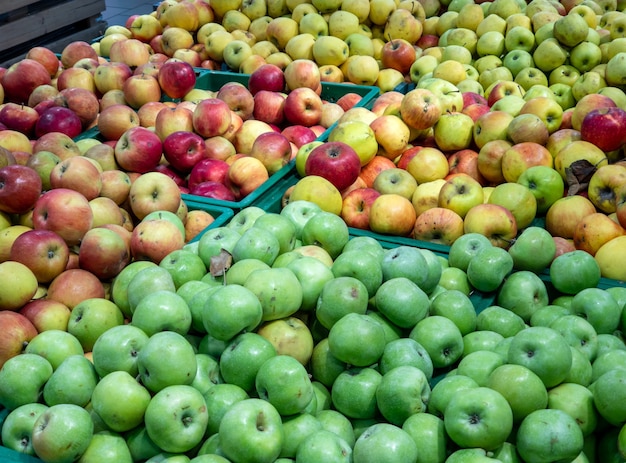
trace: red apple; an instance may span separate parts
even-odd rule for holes
[[[76,62],[84,58],[98,59],[97,53],[90,43],[79,40],[75,40],[66,45],[61,52],[60,60],[62,65],[65,69],[72,67]]]
[[[327,142],[314,148],[306,159],[305,168],[306,175],[314,175],[324,177],[340,191],[350,186],[357,178],[361,170],[361,166],[360,159],[354,149],[348,144],[341,142]]]
[[[406,75],[409,71],[416,58],[416,51],[413,45],[405,39],[397,38],[385,42],[381,51],[381,62],[384,68],[392,68],[397,70]]]
[[[226,186],[230,188],[233,192],[238,200],[244,198],[254,191],[266,181],[268,180],[269,174],[262,162],[255,158],[245,155],[234,160],[230,166],[226,180]]]
[[[187,62],[174,59],[169,59],[160,66],[158,74],[158,82],[166,95],[173,99],[177,99],[181,98],[189,92],[196,85],[196,75],[193,66]]]
[[[287,95],[285,93],[266,90],[259,90],[254,95],[253,117],[258,120],[271,124],[279,125],[283,123],[284,119],[284,106]]]
[[[46,47],[42,46],[36,46],[29,49],[24,58],[32,59],[42,64],[46,69],[49,73],[51,78],[55,76],[59,70],[60,64],[59,58],[57,56],[52,50]]]
[[[180,230],[172,221],[163,219],[141,221],[133,230],[131,238],[131,252],[134,259],[139,260],[148,260],[156,263],[160,263],[162,259],[170,253],[183,247],[184,243],[184,237]]]
[[[71,311],[67,306],[59,302],[44,298],[30,301],[20,309],[19,313],[24,316],[34,325],[38,332],[54,329],[66,331]]]
[[[32,91],[38,86],[51,83],[51,77],[45,66],[36,60],[25,58],[9,66],[0,80],[0,83],[4,91],[5,100],[22,104],[26,104]]]
[[[94,83],[98,91],[102,94],[114,89],[121,90],[123,89],[123,83],[134,73],[126,63],[118,62],[106,62],[106,63],[99,65],[94,74]]]
[[[0,338],[0,369],[7,360],[22,353],[28,342],[38,334],[37,330],[33,324],[22,314],[8,310],[0,311],[0,324],[3,334]]]
[[[285,101],[284,110],[285,118],[292,124],[297,124],[309,127],[320,123],[322,102],[320,95],[310,88],[306,87],[300,87],[289,92]]]
[[[66,69],[62,70],[58,77],[56,79],[56,86],[59,91],[68,88],[79,87],[94,92],[96,91],[93,74],[87,69],[76,67]]]
[[[66,242],[70,246],[78,244],[86,232],[91,228],[93,221],[93,214],[88,200],[79,192],[63,188],[49,190],[41,195],[35,204],[32,217],[34,228],[38,230],[48,230],[53,231],[60,235]]]
[[[55,232],[48,230],[37,230],[33,229],[25,232],[16,238],[11,248],[10,259],[21,263],[27,266],[33,273],[36,277],[39,283],[48,283],[65,270],[69,259],[69,248],[64,239]]]
[[[292,154],[292,150],[290,140],[283,134],[279,132],[267,132],[260,135],[254,142],[249,155],[261,161],[270,175],[274,174],[289,162]]]
[[[53,189],[60,188],[65,188],[80,192],[87,200],[91,200],[99,196],[102,188],[101,168],[97,162],[83,156],[75,156],[64,160],[54,166],[50,174],[50,184]]]
[[[13,164],[0,168],[0,211],[12,214],[23,214],[33,209],[39,198],[42,192],[42,180],[38,173],[33,168],[23,165],[17,164]]]
[[[279,67],[273,64],[263,64],[250,74],[248,85],[250,92],[255,96],[259,91],[263,90],[275,92],[283,92],[285,89],[285,78],[283,70]]]
[[[584,117],[580,129],[582,140],[590,142],[597,146],[605,152],[617,150],[623,146],[626,141],[626,111],[619,107],[606,107],[592,110]]]
[[[93,92],[82,88],[77,87],[62,89],[54,99],[55,105],[65,107],[73,111],[80,119],[83,130],[87,129],[96,119],[99,113],[99,100]]]
[[[220,200],[233,202],[237,200],[232,190],[227,187],[224,183],[210,180],[195,184],[193,187],[189,187],[189,194],[199,196]]]
[[[59,106],[55,106],[47,109],[41,114],[35,126],[35,135],[38,137],[50,132],[58,132],[63,133],[73,138],[77,137],[82,132],[83,128],[81,121],[77,114],[69,108]]]
[[[377,190],[367,187],[362,188],[357,188],[349,192],[344,196],[341,215],[345,222],[350,227],[367,230],[369,229],[369,216],[371,207],[374,201],[380,194]]]
[[[156,101],[160,101],[162,92],[157,78],[149,74],[141,73],[143,74],[134,75],[128,78],[124,83],[122,88],[126,102],[133,108],[137,110],[143,105],[149,102]]]
[[[153,170],[157,166],[161,159],[162,153],[162,143],[159,137],[152,131],[143,127],[133,127],[124,132],[115,145],[115,157],[119,166],[125,170],[132,172],[145,173]]]
[[[203,158],[193,166],[187,180],[187,185],[190,190],[194,190],[195,187],[201,183],[209,181],[224,183],[230,164],[223,160],[219,159]]]
[[[231,141],[226,138],[222,136],[216,136],[205,139],[205,144],[207,151],[207,158],[214,159],[225,160],[236,153],[235,147]]]
[[[136,111],[132,108],[124,104],[115,104],[102,110],[99,115],[97,127],[102,136],[107,140],[118,140],[124,132],[132,127],[136,127],[140,125],[139,117]]]
[[[79,268],[89,271],[101,280],[109,280],[117,276],[122,269],[130,262],[131,258],[130,249],[126,241],[119,234],[112,230],[100,227],[96,227],[89,230],[82,239],[79,250]]]
[[[172,166],[168,164],[158,164],[154,169],[155,172],[159,172],[164,174],[173,180],[180,187],[186,187],[187,183],[185,178],[185,174],[184,174],[177,170]]]
[[[71,310],[82,301],[93,298],[105,298],[105,289],[104,285],[95,275],[88,271],[78,268],[67,269],[52,280],[48,288],[47,299],[59,302],[65,305]]]
[[[193,132],[182,131],[178,131],[167,136],[163,141],[163,153],[169,164],[177,170],[183,173],[189,173],[194,166],[201,160],[206,157],[206,147],[204,139],[199,135]]]
[[[154,122],[154,130],[161,140],[165,140],[167,136],[175,132],[182,131],[193,132],[193,112],[180,104],[178,104],[172,107],[167,106],[161,109],[156,115]]]
[[[193,114],[193,127],[196,133],[203,137],[208,138],[225,134],[229,129],[232,121],[231,110],[227,103],[217,98],[203,99],[198,103]]]
[[[301,125],[291,125],[284,128],[281,132],[286,138],[298,148],[317,139],[317,135],[312,127],[308,127]]]
[[[2,124],[8,129],[19,131],[29,137],[33,135],[35,126],[39,118],[39,113],[33,108],[26,105],[7,102],[0,108],[0,123]]]
[[[230,82],[221,86],[217,93],[216,97],[227,103],[231,110],[244,120],[246,120],[252,117],[255,104],[255,100],[253,95],[246,86],[238,82]]]

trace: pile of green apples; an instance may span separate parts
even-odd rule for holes
[[[311,202],[301,200],[268,209],[250,206],[237,213],[226,225],[210,229],[159,262],[133,261],[113,280],[110,299],[87,299],[73,309],[81,312],[71,330],[43,330],[0,369],[0,403],[3,407],[2,446],[52,462],[348,462],[466,462],[622,461],[624,454],[624,392],[626,347],[620,335],[625,326],[626,290],[621,286],[602,287],[599,267],[591,255],[581,250],[558,255],[550,234],[541,227],[528,227],[508,250],[495,246],[482,234],[467,234],[455,241],[447,255],[411,246],[391,246],[367,236],[351,236],[344,220]]]

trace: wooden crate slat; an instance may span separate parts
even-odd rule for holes
[[[73,0],[52,7],[37,13],[19,19],[0,26],[0,35],[3,39],[0,42],[0,51],[9,49],[15,46],[52,32],[82,20],[99,15],[106,8],[104,0]]]
[[[18,9],[21,8],[36,4],[40,0],[7,0],[0,2],[0,14],[9,13]]]

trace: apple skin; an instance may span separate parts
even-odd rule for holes
[[[65,269],[69,260],[69,248],[63,238],[55,232],[47,230],[30,230],[19,236],[14,242],[11,248],[10,259],[22,263],[31,269],[40,283],[48,283]]]
[[[60,235],[66,242],[70,246],[78,244],[86,232],[92,227],[93,215],[89,202],[81,193],[65,188],[58,188],[47,191],[39,198],[34,206],[32,220],[35,229],[51,230]]]
[[[35,126],[35,135],[39,137],[44,134],[51,132],[60,132],[65,134],[72,138],[78,137],[83,129],[82,122],[76,113],[71,109],[60,106],[52,106],[44,111],[40,116]]]
[[[0,168],[0,211],[12,214],[23,214],[30,210],[34,207],[42,192],[42,181],[37,171],[30,167],[16,164]]]
[[[359,175],[361,168],[360,159],[353,148],[348,144],[341,142],[327,142],[312,149],[307,159],[305,165],[305,171],[306,175],[316,175],[324,177],[328,180],[340,191],[345,189],[353,183]]]
[[[19,313],[7,310],[0,312],[0,317],[5,335],[0,338],[0,369],[8,359],[16,356],[22,353],[25,345],[38,334],[37,330],[27,317]]]
[[[166,95],[173,99],[181,98],[191,90],[196,85],[196,75],[192,65],[186,62],[173,59],[169,59],[160,66],[158,73],[158,82],[161,88]]]
[[[0,83],[3,87],[6,100],[20,104],[26,104],[31,93],[37,86],[51,83],[51,79],[50,74],[46,67],[34,59],[24,58],[10,66],[3,74]]]
[[[192,132],[179,131],[169,134],[163,141],[163,153],[166,159],[174,169],[186,174],[190,172],[194,166],[206,156],[206,147],[204,138]]]
[[[260,91],[263,90],[275,92],[283,92],[285,89],[285,77],[282,69],[276,65],[267,63],[262,65],[250,74],[248,85],[250,92],[254,95]]]
[[[160,139],[155,133],[144,127],[133,127],[123,133],[115,145],[115,158],[120,167],[127,171],[133,172],[144,173],[148,172],[154,169],[161,159],[163,147]]]

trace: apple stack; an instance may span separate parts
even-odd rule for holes
[[[227,224],[204,231],[197,240],[157,262],[137,260],[126,266],[111,283],[109,296],[84,298],[72,308],[66,329],[53,328],[49,318],[42,330],[31,332],[13,309],[0,312],[10,337],[1,336],[0,396],[3,446],[48,461],[161,461],[169,457],[191,462],[298,461],[408,462],[509,461],[610,460],[619,456],[626,413],[623,404],[623,340],[614,333],[624,329],[623,309],[626,298],[624,287],[600,288],[600,267],[588,252],[577,250],[559,255],[547,230],[529,226],[510,249],[504,250],[479,233],[462,235],[445,255],[412,246],[397,246],[365,236],[351,237],[346,222],[311,201],[293,200],[283,205],[278,195],[271,211],[253,205],[241,210]],[[551,276],[546,280],[537,273],[547,270]]]

